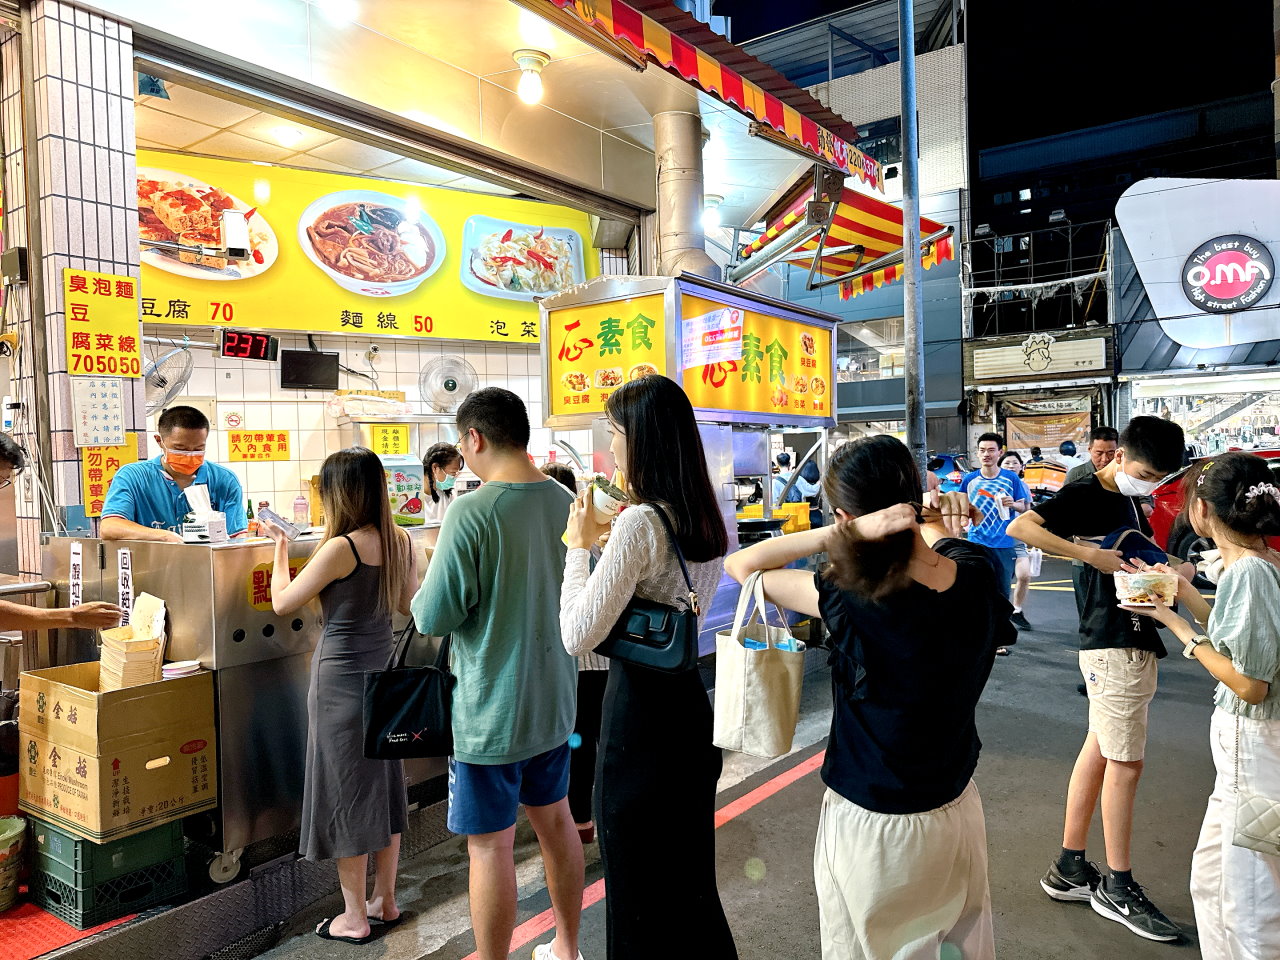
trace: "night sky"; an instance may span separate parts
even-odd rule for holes
[[[978,149],[1266,90],[1273,77],[1271,5],[1263,0],[1085,0],[1033,2],[1026,0],[966,0],[971,134]],[[836,0],[715,0],[714,13],[733,17],[732,35],[739,42],[853,6]]]

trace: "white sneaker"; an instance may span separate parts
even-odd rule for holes
[[[534,960],[559,960],[558,956],[553,952],[552,945],[549,943],[535,946],[532,956]],[[579,952],[577,956],[577,960],[584,960],[583,955]]]

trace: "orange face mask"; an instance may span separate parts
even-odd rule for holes
[[[198,470],[204,461],[205,457],[204,453],[179,453],[166,450],[164,454],[164,463],[167,467],[175,472],[187,475],[194,475]]]

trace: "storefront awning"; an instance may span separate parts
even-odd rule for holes
[[[741,251],[739,264],[730,268],[730,278],[737,284],[771,265],[784,261],[810,270],[810,289],[838,282],[842,300],[875,289],[902,278],[903,214],[901,208],[845,187],[828,217],[817,218],[809,206],[815,194],[812,189],[802,193],[776,217],[763,234]],[[921,262],[926,270],[943,260],[954,260],[953,228],[924,217],[920,218]],[[817,273],[828,279],[815,282]]]
[[[883,173],[880,163],[857,149],[812,116],[816,112],[839,124],[844,121],[764,64],[722,38],[713,35],[707,43],[697,45],[623,0],[544,0],[602,33],[612,43],[621,42],[636,50],[641,58],[652,60],[697,87],[731,105],[788,141],[800,145],[817,157],[883,191]],[[708,29],[683,11],[663,5],[665,19],[675,23],[686,18],[694,27]]]

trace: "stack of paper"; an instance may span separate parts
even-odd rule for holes
[[[100,657],[99,690],[110,691],[155,682],[161,680],[165,639],[164,633],[165,611],[164,602],[144,592],[136,598],[131,613],[131,624],[101,632],[102,647]]]

